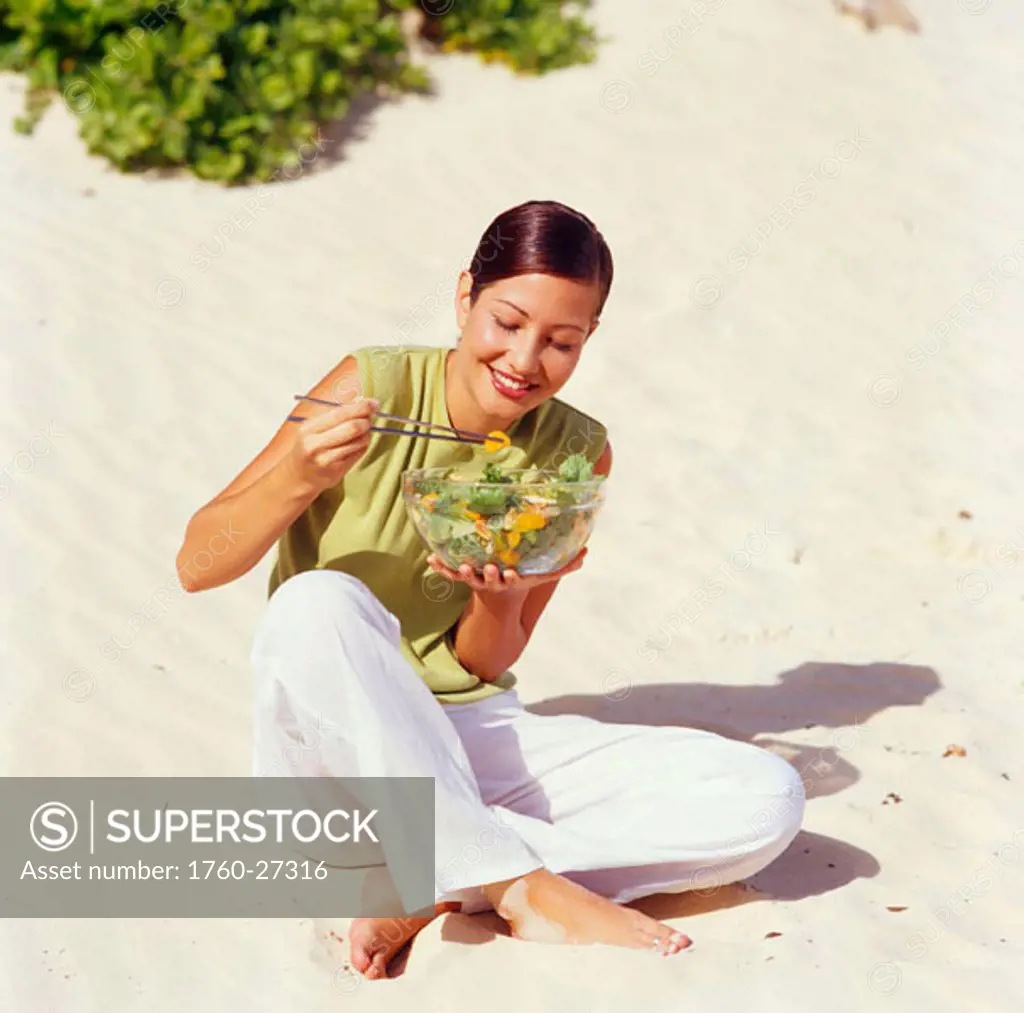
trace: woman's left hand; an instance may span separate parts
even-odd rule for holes
[[[588,551],[585,546],[567,565],[556,571],[542,575],[526,576],[521,575],[514,569],[508,568],[501,570],[494,564],[487,564],[481,573],[476,573],[473,567],[465,563],[457,570],[449,568],[435,555],[429,555],[427,562],[432,569],[454,581],[465,582],[473,591],[486,592],[527,591],[535,587],[555,581],[580,568]]]

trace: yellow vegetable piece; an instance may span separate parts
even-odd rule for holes
[[[524,532],[543,529],[547,524],[547,519],[541,514],[534,512],[523,512],[515,520],[512,529],[513,531]]]
[[[512,548],[509,548],[497,554],[499,559],[504,563],[510,565],[514,565],[520,561],[520,554]]]
[[[515,530],[512,530],[507,533],[506,537],[509,547],[513,549],[517,547],[520,541],[522,536],[520,532]]]
[[[427,511],[432,511],[436,502],[439,497],[437,493],[431,493],[422,497],[421,504]]]
[[[510,446],[510,439],[508,435],[501,431],[491,431],[484,441],[484,449],[490,453],[495,453]]]
[[[477,512],[466,509],[464,512],[464,516],[469,520],[478,521],[481,519],[481,515]]]

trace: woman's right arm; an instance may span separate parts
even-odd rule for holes
[[[343,407],[331,408],[305,401],[300,411],[308,420],[302,423],[283,423],[267,446],[230,484],[190,519],[176,562],[179,581],[186,591],[193,592],[221,586],[249,572],[322,491],[339,483],[368,447],[370,419],[378,404],[361,396],[358,363],[348,356],[309,392],[310,396],[341,402]]]

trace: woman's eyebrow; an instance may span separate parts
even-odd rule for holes
[[[563,328],[572,329],[584,334],[587,330],[579,325],[568,323],[554,324],[552,329],[558,329]],[[498,298],[495,300],[506,304],[529,319],[530,315],[520,307],[509,300],[502,298]]]

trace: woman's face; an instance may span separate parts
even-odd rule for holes
[[[596,316],[600,295],[597,282],[583,283],[545,274],[522,275],[494,283],[481,290],[475,304],[470,305],[471,275],[463,271],[456,295],[457,316],[461,334],[457,355],[461,377],[470,394],[486,415],[505,420],[516,420],[557,393],[571,377],[587,338],[597,326]]]

